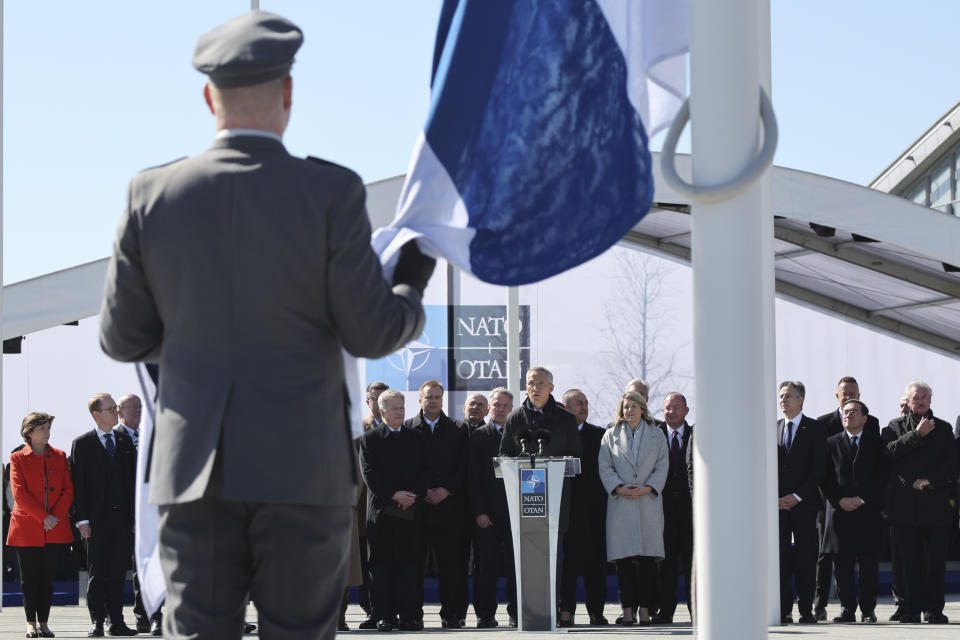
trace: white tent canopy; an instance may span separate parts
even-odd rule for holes
[[[780,296],[954,357],[960,357],[960,274],[951,269],[960,265],[960,219],[872,189],[805,172],[776,167],[771,172],[772,207],[775,218],[777,292]],[[3,336],[5,340],[98,314],[107,263],[107,258],[4,286]],[[671,190],[659,174],[659,162],[655,160],[656,206],[624,239],[624,243],[685,262],[691,257],[689,201]],[[368,184],[368,211],[374,229],[392,221],[404,175]],[[689,175],[689,156],[677,156],[679,173]]]

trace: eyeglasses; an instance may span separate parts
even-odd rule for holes
[[[114,406],[101,408],[98,412],[109,412],[114,413],[118,411],[118,407],[115,405]]]

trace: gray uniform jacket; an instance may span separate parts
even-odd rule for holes
[[[661,494],[669,473],[669,451],[665,434],[653,423],[641,422],[634,437],[641,439],[635,456],[628,433],[630,427],[624,422],[620,422],[607,429],[602,439],[598,461],[601,480],[609,496],[607,506],[606,529],[607,561],[637,556],[664,558],[664,543],[663,536],[664,520]],[[648,485],[654,490],[641,498],[626,498],[612,493],[620,484]]]
[[[421,333],[424,318],[419,293],[404,284],[391,289],[370,246],[371,229],[365,209],[365,191],[359,176],[341,166],[291,157],[279,141],[259,136],[218,138],[205,153],[142,172],[132,179],[108,271],[99,328],[102,349],[115,360],[160,362],[155,440],[152,450],[150,500],[161,505],[199,500],[207,486],[217,450],[222,451],[223,495],[227,499],[351,507],[356,501],[356,462],[351,440],[341,349],[362,357],[382,357]]]

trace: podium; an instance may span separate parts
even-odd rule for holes
[[[559,518],[563,492],[564,478],[580,475],[580,458],[562,457],[541,457],[525,456],[516,458],[508,457],[493,458],[496,476],[502,477],[505,484],[513,543],[518,603],[518,631],[552,631],[556,629],[557,550]]]

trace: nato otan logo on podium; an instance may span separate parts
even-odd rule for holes
[[[520,495],[521,517],[547,517],[546,487],[546,469],[521,469]]]

